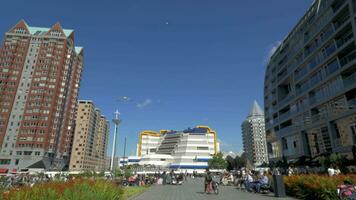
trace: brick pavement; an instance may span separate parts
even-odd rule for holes
[[[153,186],[145,192],[131,200],[211,200],[230,200],[234,199],[241,200],[272,200],[276,199],[281,200],[294,200],[291,198],[277,198],[272,195],[266,195],[250,193],[238,190],[234,187],[226,186],[220,186],[220,194],[217,195],[213,194],[207,194],[203,193],[203,179],[189,179],[182,185],[157,185]]]

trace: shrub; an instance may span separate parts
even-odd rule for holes
[[[49,199],[54,200],[114,200],[121,199],[123,194],[123,190],[112,183],[111,182],[87,180],[82,179],[80,180],[76,179],[71,181],[65,182],[53,182],[36,185],[33,187],[22,187],[20,190],[16,189],[11,190],[7,193],[3,194],[3,199],[8,200],[45,200]]]
[[[356,175],[342,175],[331,177],[320,175],[316,175],[304,175],[288,176],[284,178],[286,189],[287,194],[301,199],[308,199],[306,200],[312,199],[331,200],[338,199],[337,191],[337,185],[343,184],[344,180],[350,180],[354,183],[356,183]]]

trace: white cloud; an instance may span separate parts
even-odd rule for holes
[[[283,41],[277,41],[275,42],[269,46],[269,50],[267,55],[264,60],[264,63],[268,63],[271,57],[275,52],[278,48],[282,42]]]
[[[234,146],[232,144],[222,141],[220,141],[220,146],[223,147],[227,147],[228,148]]]
[[[152,100],[148,98],[149,99],[146,99],[142,102],[141,103],[137,103],[136,107],[142,109],[152,104],[154,102]]]

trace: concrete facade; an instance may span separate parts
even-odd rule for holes
[[[138,155],[141,157],[138,165],[153,165],[175,169],[185,169],[189,170],[198,169],[204,169],[208,167],[208,160],[220,150],[216,132],[206,126],[197,126],[196,128],[184,130],[185,131],[173,131],[161,130],[160,132],[146,131],[140,133],[138,145]],[[144,138],[149,139],[146,145]],[[148,133],[150,137],[146,137]],[[142,151],[143,148],[146,152]]]
[[[263,112],[257,102],[255,100],[251,111],[246,119],[242,124],[242,135],[244,151],[246,154],[249,161],[256,166],[258,166],[264,163],[268,163],[268,157],[266,140],[265,129],[265,123],[264,116]]]
[[[0,168],[11,171],[16,171],[28,167],[51,169],[62,169],[67,167],[70,155],[76,105],[78,95],[83,64],[83,48],[74,46],[74,30],[64,29],[57,23],[50,28],[36,27],[29,26],[22,20],[13,27],[6,33],[3,45],[0,49]]]
[[[106,155],[109,133],[109,123],[106,119],[105,116],[101,115],[100,110],[96,108],[92,101],[84,100],[80,100],[78,103],[78,107],[76,119],[76,125],[74,133],[74,137],[73,141],[71,158],[69,167],[70,171],[83,171],[87,170],[104,171],[106,168]]]
[[[266,133],[268,145],[269,160],[278,160],[284,157],[290,160],[296,159],[301,156],[309,156],[314,157],[326,153],[338,152],[351,157],[352,146],[356,144],[356,133],[353,128],[356,123],[356,25],[355,17],[356,9],[356,0],[316,0],[271,57],[266,70],[264,94],[265,108]]]

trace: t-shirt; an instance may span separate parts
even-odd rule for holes
[[[209,182],[212,181],[212,176],[209,174],[207,174],[205,180]]]
[[[335,170],[332,168],[328,168],[328,172],[329,176],[334,176],[335,174]]]
[[[268,184],[268,177],[267,176],[263,176],[260,180],[260,183],[263,184]]]

